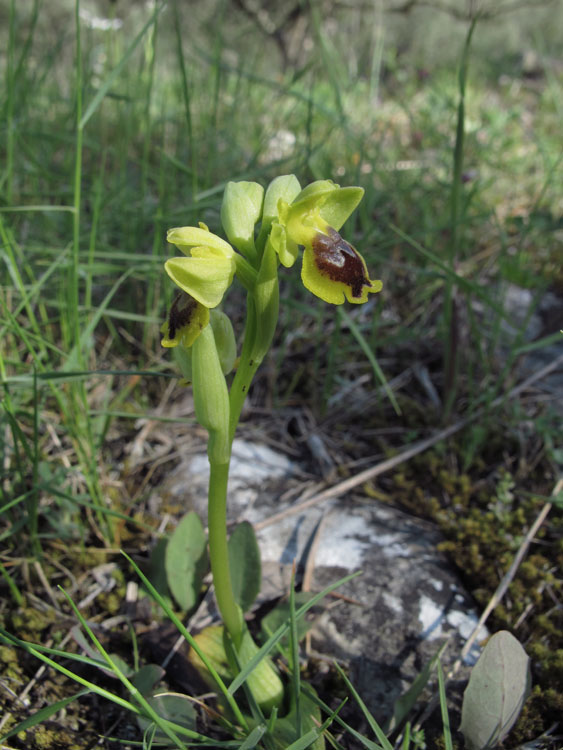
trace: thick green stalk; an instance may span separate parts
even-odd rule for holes
[[[239,364],[226,402],[226,384],[220,367],[215,338],[210,325],[203,330],[194,343],[192,353],[192,368],[195,410],[198,421],[209,430],[208,454],[210,465],[210,477],[208,495],[208,529],[209,551],[217,604],[225,627],[232,640],[235,651],[242,666],[257,652],[257,647],[246,629],[241,609],[235,600],[230,572],[226,516],[228,478],[231,449],[241,412],[253,378],[271,343],[278,318],[278,299],[277,258],[274,249],[265,252],[256,278],[250,278],[253,289],[247,296],[247,313],[244,342]],[[262,708],[269,711],[283,699],[283,685],[273,665],[266,658],[248,679],[248,686]],[[236,269],[245,272],[251,266],[245,262]]]
[[[229,461],[214,461],[213,441],[227,442],[229,455],[241,408],[248,390],[245,386],[244,390],[235,390],[240,396],[233,400],[236,411],[236,417],[226,430],[227,436],[221,431],[210,432],[208,451],[210,466],[210,476],[208,494],[208,531],[209,553],[217,603],[225,629],[229,634],[237,657],[232,665],[236,670],[236,665],[245,666],[256,653],[258,649],[245,625],[242,612],[234,597],[230,570],[226,516]],[[263,711],[270,712],[275,706],[279,706],[283,698],[283,683],[269,659],[265,658],[255,669],[248,678],[248,687]],[[243,368],[245,383],[249,385],[260,362],[248,366],[248,357],[245,357],[247,366]],[[249,298],[249,311],[254,309],[254,300]],[[248,342],[253,342],[254,336],[249,336]],[[247,334],[250,332],[247,318]]]
[[[228,478],[230,461],[222,461],[214,460],[213,444],[217,441],[228,444],[228,454],[230,457],[230,450],[248,387],[259,363],[249,368],[248,350],[254,339],[254,305],[249,294],[245,343],[241,357],[241,361],[229,394],[229,408],[230,416],[226,434],[215,434],[222,431],[210,431],[208,451],[210,466],[210,474],[208,494],[209,553],[217,603],[223,622],[233,641],[236,648],[240,647],[243,631],[243,620],[241,611],[234,598],[229,563],[226,515]],[[202,379],[201,386],[204,398],[210,396],[204,392],[210,381]],[[240,371],[244,372],[244,385],[241,381],[242,375]],[[207,355],[204,362],[210,363]],[[197,353],[197,339],[194,346]],[[198,385],[194,378],[194,388]],[[238,398],[234,398],[234,393],[238,394]],[[205,330],[200,337],[204,337]],[[245,366],[241,366],[244,360]]]
[[[226,520],[226,509],[229,462],[220,462],[213,460],[213,451],[209,450],[208,454],[210,458],[210,478],[208,502],[208,513],[210,557],[217,601],[223,620],[237,648],[240,644],[242,629],[242,616],[233,594],[229,567]],[[240,417],[241,411],[253,378],[262,360],[255,351],[256,345],[256,298],[249,293],[247,303],[247,317],[244,343],[238,368],[229,393],[229,416],[228,437],[209,434],[211,439],[227,440],[229,448],[232,444]],[[199,338],[193,346],[197,346]]]
[[[199,423],[209,431],[208,454],[210,470],[208,502],[209,551],[217,602],[223,621],[237,648],[240,644],[242,633],[242,615],[233,595],[229,565],[226,518],[227,488],[232,439],[229,428],[229,396],[217,349],[213,328],[209,325],[205,327],[194,343],[192,349],[192,374],[195,412]]]
[[[210,461],[210,475],[208,497],[208,513],[209,547],[210,559],[217,602],[222,619],[237,649],[242,639],[243,623],[242,613],[234,598],[230,573],[228,550],[226,516],[227,488],[229,469],[229,463],[215,463]]]

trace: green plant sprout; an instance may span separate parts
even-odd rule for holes
[[[226,187],[221,210],[221,221],[229,242],[210,232],[205,224],[168,230],[167,239],[185,255],[165,262],[165,270],[181,291],[172,304],[167,320],[162,327],[162,346],[174,348],[182,375],[192,384],[196,418],[209,433],[207,450],[210,467],[208,494],[209,554],[217,603],[224,626],[222,633],[227,657],[233,673],[237,674],[259,650],[245,626],[242,609],[237,602],[231,579],[226,519],[227,487],[232,444],[244,402],[255,374],[271,345],[278,319],[279,305],[278,267],[280,263],[288,269],[294,265],[303,245],[301,277],[305,288],[330,304],[365,303],[370,293],[378,293],[382,287],[381,281],[370,279],[364,259],[338,232],[361,200],[364,192],[360,187],[341,187],[328,180],[316,181],[302,189],[295,175],[283,175],[273,180],[265,192],[260,184],[252,182],[229,182]],[[248,687],[261,709],[268,712],[281,704],[284,686],[271,661],[265,658],[248,677]],[[235,368],[237,349],[232,325],[227,315],[217,309],[236,275],[247,291],[246,316],[242,349],[230,388],[225,377]]]

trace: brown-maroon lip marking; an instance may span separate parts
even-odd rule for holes
[[[365,268],[360,255],[337,231],[330,227],[328,227],[329,235],[318,233],[314,238],[312,242],[315,263],[320,273],[327,276],[332,280],[343,283],[350,287],[352,296],[358,298],[362,297],[362,290],[364,286],[373,287],[365,272]]]
[[[189,323],[196,308],[197,302],[184,292],[180,292],[176,297],[173,302],[169,312],[168,321],[169,339],[174,339],[177,331],[181,328]]]

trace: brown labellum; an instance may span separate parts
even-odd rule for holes
[[[184,292],[180,292],[173,301],[168,318],[168,324],[169,338],[174,339],[178,330],[189,323],[196,309],[197,304],[196,300],[191,297]]]
[[[372,283],[367,276],[364,263],[358,252],[335,230],[329,227],[329,234],[317,234],[313,240],[312,245],[315,263],[320,273],[335,281],[346,284],[351,290],[352,297],[361,298],[363,286],[372,287]]]

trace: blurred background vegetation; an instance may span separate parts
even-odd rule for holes
[[[364,255],[372,276],[384,280],[384,292],[359,309],[330,309],[304,291],[297,274],[282,273],[282,310],[276,346],[251,396],[255,416],[273,423],[262,428],[318,469],[302,435],[286,427],[298,409],[306,412],[308,428],[321,434],[342,473],[393,453],[459,417],[474,419],[457,437],[370,490],[378,497],[434,518],[448,536],[452,556],[466,573],[469,587],[484,603],[513,557],[515,539],[537,511],[537,497],[549,496],[563,465],[560,425],[561,379],[541,379],[525,397],[511,398],[512,386],[561,356],[563,201],[562,169],[563,3],[527,0],[395,0],[315,0],[278,3],[253,0],[126,2],[0,0],[0,374],[2,402],[0,516],[0,588],[14,604],[22,604],[29,581],[20,571],[21,559],[40,558],[59,541],[117,547],[125,520],[136,514],[163,472],[132,472],[128,449],[146,416],[163,418],[177,441],[174,405],[179,389],[169,390],[175,370],[160,348],[159,329],[174,291],[161,266],[175,251],[165,243],[166,228],[204,221],[217,233],[222,192],[227,180],[251,179],[265,184],[276,175],[295,171],[303,185],[318,178],[365,187],[365,200],[344,231]],[[545,619],[516,636],[536,640],[546,677],[550,652],[561,654],[561,611],[531,592],[550,570],[552,588],[561,594],[561,510],[553,518],[543,554],[497,624],[510,628],[532,604]],[[560,700],[560,682],[553,674],[544,687],[555,692],[549,712],[544,691],[534,731],[547,728]],[[238,322],[236,290],[225,307]],[[475,519],[492,521],[485,533]]]

